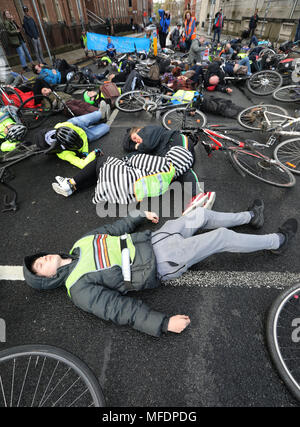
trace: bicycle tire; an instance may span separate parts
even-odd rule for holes
[[[296,102],[300,102],[300,86],[298,85],[289,85],[287,86],[281,87],[274,91],[272,95],[273,99],[277,100],[278,101],[287,103]]]
[[[240,112],[237,119],[240,125],[248,129],[255,130],[263,130],[267,127],[268,130],[272,130],[279,125],[282,125],[287,122],[288,119],[286,118],[281,119],[280,117],[273,120],[274,121],[268,120],[272,123],[270,127],[266,121],[263,112],[275,113],[280,114],[284,116],[288,116],[288,111],[279,106],[268,104],[263,104],[261,105],[255,105],[247,108]]]
[[[17,113],[22,123],[28,127],[28,129],[34,129],[38,127],[53,113],[51,100],[49,98],[42,95],[37,95],[30,98],[24,102],[22,104],[18,109]],[[36,102],[37,106],[30,108],[28,106],[33,100]]]
[[[298,319],[297,325],[300,325],[300,284],[296,284],[287,290],[281,292],[272,304],[268,311],[266,323],[266,340],[271,359],[280,377],[295,398],[300,402],[300,389],[299,352],[300,332],[300,328],[292,329]]]
[[[283,82],[282,76],[278,72],[270,70],[264,70],[255,73],[251,75],[249,79],[247,80],[246,85],[249,91],[253,94],[259,96],[263,96],[272,94],[275,90],[282,86]]]
[[[120,95],[116,100],[115,105],[120,111],[125,112],[138,112],[143,110],[143,107],[145,103],[143,98],[150,98],[151,100],[152,94],[146,91],[142,91],[138,90],[136,91],[130,91]]]
[[[3,106],[12,105],[16,107],[19,107],[23,102],[22,98],[20,96],[17,91],[16,92],[13,88],[6,86],[1,86],[1,87],[5,93],[9,96],[10,95],[15,95],[16,99],[17,100],[10,99],[11,101],[12,102],[8,104],[7,101],[8,100],[4,101],[4,96],[0,91],[0,105]]]
[[[231,159],[236,165],[236,166],[249,175],[265,183],[279,187],[289,188],[294,186],[296,182],[294,175],[288,170],[276,161],[261,154],[260,152],[234,148],[228,152],[230,152]]]
[[[292,139],[286,140],[277,145],[274,150],[274,158],[281,164],[293,173],[300,174],[300,138],[294,138]]]
[[[194,115],[191,114],[191,113],[184,117],[184,113],[188,110],[184,107],[179,107],[177,108],[171,109],[164,114],[162,118],[162,123],[165,128],[169,130],[174,130],[183,131],[186,129],[195,129],[204,127],[207,123],[207,119],[206,115],[197,109],[193,111]],[[183,120],[185,118],[185,125],[184,127]]]
[[[23,345],[7,349],[0,352],[0,396],[2,399],[3,406],[8,406],[5,391],[10,387],[10,406],[20,406],[23,396],[27,403],[31,402],[30,406],[34,406],[34,402],[39,400],[39,406],[44,406],[48,400],[47,406],[50,406],[50,402],[54,400],[51,406],[55,406],[59,401],[61,406],[72,406],[76,401],[78,406],[93,406],[100,407],[105,406],[105,401],[101,387],[95,375],[89,367],[81,360],[76,356],[60,348],[47,345],[41,345]],[[25,376],[21,378],[23,384],[10,384],[6,377],[10,363],[13,362],[11,378],[14,382],[18,375],[17,369],[25,368]],[[61,400],[65,398],[68,393],[73,388],[72,393],[81,392],[80,396],[72,396],[72,401],[70,405],[61,405]],[[93,402],[88,405],[89,399],[83,398],[84,405],[78,405],[78,402],[86,395],[86,391],[81,391],[81,385],[87,389]],[[32,371],[39,380],[31,382],[28,376]],[[61,377],[59,382],[54,385],[54,381],[62,369]],[[57,392],[60,391],[61,385],[63,385],[62,395],[57,399]],[[51,378],[44,376],[48,366]],[[14,399],[13,392],[19,391],[18,399]],[[31,360],[36,357],[35,365],[32,370]],[[69,377],[74,383],[68,386]],[[44,387],[38,391],[40,385]],[[20,358],[25,358],[25,365],[24,362]],[[64,367],[68,369],[64,373]],[[38,367],[39,362],[41,366]]]

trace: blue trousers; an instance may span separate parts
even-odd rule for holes
[[[31,64],[33,62],[27,47],[25,43],[23,41],[20,46],[16,48],[17,52],[19,56],[22,67],[25,68],[27,65],[26,60],[26,56],[28,60]]]
[[[98,124],[102,117],[100,111],[96,111],[91,113],[76,117],[67,120],[76,126],[82,128],[86,132],[89,143],[90,142],[96,141],[109,132],[110,127],[105,123]]]

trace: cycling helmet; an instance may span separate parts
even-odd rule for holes
[[[74,129],[67,127],[60,127],[56,132],[56,137],[57,141],[65,150],[74,151],[78,151],[82,148],[83,144],[82,138],[79,135]]]
[[[10,141],[19,141],[23,140],[27,132],[27,127],[21,124],[15,124],[8,128],[8,133],[7,131],[6,139]]]
[[[85,102],[89,103],[89,104],[93,105],[95,100],[91,98],[88,94],[89,91],[85,91],[83,97]]]

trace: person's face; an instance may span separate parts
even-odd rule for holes
[[[135,144],[139,144],[143,142],[143,140],[138,134],[138,132],[140,129],[139,130],[131,134],[131,139],[134,143],[135,141]]]
[[[41,92],[43,96],[47,96],[46,97],[50,95],[52,92],[53,91],[49,88],[42,88]]]
[[[109,38],[107,39],[108,43],[111,43],[111,38]]]
[[[56,275],[58,269],[61,265],[61,262],[62,258],[58,255],[54,254],[51,254],[37,258],[34,262],[32,266],[32,271],[38,276],[48,277],[52,277]]]
[[[191,16],[190,13],[187,13],[186,16],[187,20],[190,20]]]
[[[98,93],[94,91],[90,91],[86,93],[88,94],[87,95],[93,100],[93,98],[95,98],[97,94]]]
[[[12,15],[11,15],[10,11],[6,11],[5,14],[6,18],[11,19],[12,19]]]
[[[35,69],[37,73],[40,73],[41,71],[41,66],[39,65],[35,65]]]

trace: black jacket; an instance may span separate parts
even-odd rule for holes
[[[126,233],[130,234],[135,248],[135,257],[131,266],[131,281],[130,286],[124,281],[121,268],[117,265],[111,266],[110,268],[93,271],[83,275],[76,281],[70,289],[70,297],[76,306],[105,320],[111,321],[120,325],[129,325],[140,331],[157,337],[167,330],[168,316],[164,314],[151,309],[140,300],[127,295],[128,292],[159,287],[160,283],[157,277],[156,259],[152,247],[150,231],[133,233],[137,226],[145,222],[144,212],[134,211],[131,215],[112,224],[108,224],[90,232],[85,236],[94,236],[106,234],[113,236],[120,236]],[[75,246],[72,255],[62,254],[63,257],[70,257],[74,260],[69,264],[58,269],[57,275],[51,278],[39,277],[29,271],[34,256],[29,256],[24,259],[23,269],[26,282],[32,287],[39,290],[53,289],[65,284],[78,263],[80,255],[80,249]]]
[[[25,31],[25,32],[30,38],[37,39],[39,38],[39,32],[36,24],[33,18],[25,15],[24,18],[23,23],[23,27]]]

